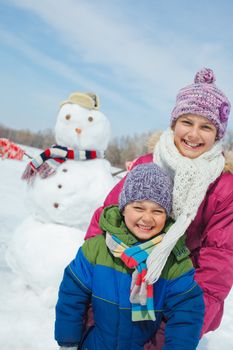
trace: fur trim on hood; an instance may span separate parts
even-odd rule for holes
[[[162,131],[155,131],[148,139],[147,144],[148,152],[153,154],[154,148],[160,137],[162,133]],[[228,151],[224,152],[225,159],[225,163],[224,172],[229,172],[233,173],[233,151]]]
[[[153,153],[155,146],[159,140],[162,133],[162,131],[157,131],[153,133],[149,136],[149,137],[147,141],[147,147],[148,153]]]
[[[225,161],[226,159],[225,163],[224,172],[228,172],[233,173],[233,151],[226,151],[225,153],[224,151]]]

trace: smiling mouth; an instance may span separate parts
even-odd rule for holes
[[[183,138],[183,143],[187,146],[189,147],[187,148],[196,149],[200,147],[203,146],[203,143],[193,143],[188,141],[184,139]]]
[[[153,227],[152,226],[148,226],[137,224],[139,225],[137,225],[140,230],[147,232],[151,231]]]

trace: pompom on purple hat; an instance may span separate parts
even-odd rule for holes
[[[119,207],[120,211],[123,211],[126,205],[135,201],[140,201],[149,200],[154,202],[158,204],[163,207],[166,211],[167,215],[169,215],[171,211],[172,203],[173,181],[165,170],[161,168],[155,163],[147,163],[143,164],[140,164],[136,166],[128,173],[119,197]]]
[[[171,117],[171,126],[182,115],[186,114],[190,114],[199,115],[206,118],[213,123],[217,130],[217,139],[221,139],[224,135],[226,131],[228,119],[230,113],[231,105],[228,99],[223,92],[216,87],[215,82],[215,78],[214,74],[212,70],[208,68],[204,68],[197,72],[195,76],[194,83],[183,88],[179,92],[176,99],[176,104],[172,112]]]

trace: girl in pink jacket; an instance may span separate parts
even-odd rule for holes
[[[173,202],[173,217],[176,221],[167,234],[165,239],[155,248],[147,260],[148,272],[146,278],[148,282],[153,283],[158,279],[168,256],[179,238],[186,230],[187,236],[187,244],[196,270],[195,279],[203,290],[205,303],[205,319],[202,334],[215,330],[219,325],[223,314],[224,300],[227,296],[233,284],[233,174],[226,170],[225,158],[223,154],[222,139],[226,131],[230,108],[230,102],[220,89],[216,88],[213,70],[205,68],[196,73],[194,83],[183,88],[178,93],[175,106],[171,114],[170,128],[163,132],[152,153],[143,156],[137,159],[133,166],[142,163],[154,161],[169,172],[174,179]],[[114,188],[105,200],[104,205],[95,212],[85,238],[101,233],[98,222],[103,207],[118,203],[118,197],[124,182],[123,178]],[[149,349],[161,349],[162,344],[161,339],[154,343]]]

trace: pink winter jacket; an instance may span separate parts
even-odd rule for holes
[[[223,313],[224,301],[231,289],[233,282],[233,174],[229,173],[222,173],[219,178],[210,185],[203,201],[198,210],[196,217],[187,230],[187,245],[190,250],[194,266],[196,270],[195,278],[198,283],[203,289],[206,309],[205,312],[205,317],[202,334],[215,330],[220,324]],[[98,225],[100,215],[104,207],[118,203],[118,197],[124,183],[123,178],[113,189],[107,197],[102,207],[96,210],[94,214],[86,235],[85,239],[102,233]],[[133,166],[152,161],[152,154],[147,154],[137,159]]]

